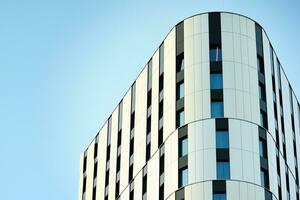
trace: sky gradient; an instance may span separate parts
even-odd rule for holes
[[[72,200],[78,198],[79,156],[97,133],[104,122],[120,100],[171,28],[182,19],[198,13],[210,11],[228,11],[243,14],[259,22],[265,29],[298,98],[300,94],[299,67],[300,21],[300,0],[281,1],[272,0],[192,0],[181,1],[167,0],[161,1],[157,0],[147,1],[130,0],[126,1],[83,0],[30,0],[24,1],[0,0],[0,157],[0,171],[1,175],[0,188],[1,199],[12,200]]]

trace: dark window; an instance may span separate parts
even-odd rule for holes
[[[151,132],[151,117],[150,115],[147,119],[147,134]]]
[[[159,188],[159,200],[164,200],[164,184],[162,184]]]
[[[150,107],[152,103],[152,89],[150,89],[147,94],[147,107]]]
[[[134,141],[133,137],[130,141],[130,154],[131,156],[134,152]]]
[[[132,130],[134,128],[135,124],[135,113],[134,111],[131,115],[131,120],[130,129]]]
[[[184,124],[185,118],[184,114],[184,110],[182,109],[178,111],[177,110],[176,122],[176,126],[179,127],[183,126]]]
[[[86,189],[86,179],[88,178],[84,177],[83,180],[83,191],[82,189],[83,193],[85,193]]]
[[[228,131],[216,131],[216,148],[222,149],[229,148],[229,136]]]
[[[106,171],[105,180],[105,187],[108,186],[109,182],[109,170]]]
[[[147,143],[146,150],[146,160],[147,162],[150,158],[151,147],[151,143],[149,143],[148,145]]]
[[[161,128],[158,133],[158,146],[160,146],[163,142],[163,128]]]
[[[95,142],[94,149],[94,158],[96,158],[98,154],[98,142]]]
[[[87,164],[87,156],[84,157],[83,166],[83,174],[86,170]]]
[[[159,174],[162,175],[164,172],[164,154],[160,156],[159,170]]]
[[[261,126],[262,126],[267,129],[268,125],[267,116],[266,112],[265,112],[261,110],[260,113],[260,120]]]
[[[106,156],[106,160],[109,161],[110,159],[110,145],[108,145],[107,148],[107,150],[106,154],[107,152]]]
[[[217,179],[221,179],[223,180],[230,179],[230,165],[228,161],[217,161]]]
[[[130,194],[129,197],[130,195],[129,200],[134,200],[134,190],[132,190],[131,192],[130,190]]]
[[[92,200],[96,200],[96,187],[93,188]]]
[[[177,84],[177,90],[176,88],[177,92],[176,90],[177,98],[176,96],[177,100],[178,100],[184,97],[184,82],[183,81],[178,83]]]
[[[188,154],[188,139],[185,135],[185,137],[179,139],[179,157],[182,157]]]
[[[159,104],[159,118],[160,120],[163,116],[163,99]]]
[[[267,188],[269,187],[268,176],[268,172],[266,170],[262,169],[261,170],[260,174],[261,178],[261,186]]]
[[[263,84],[259,83],[259,94],[260,100],[266,101],[266,95],[265,86]]]
[[[122,130],[119,130],[118,135],[118,144],[117,142],[118,148],[121,144],[122,136]]]
[[[182,187],[188,184],[188,168],[183,168],[179,170],[179,187]]]
[[[220,73],[213,73],[215,74],[210,74],[210,83],[211,89],[222,89],[223,87],[223,81],[222,74]]]
[[[217,101],[215,102],[211,102],[211,114],[212,118],[219,118],[224,116],[224,111],[223,102],[221,101]]]
[[[259,149],[260,153],[259,151],[261,157],[268,159],[267,158],[267,145],[266,140],[260,138],[259,141]]]
[[[97,161],[94,165],[94,178],[98,177],[97,176],[97,170],[98,166],[97,168],[98,164],[98,163]]]
[[[258,71],[263,74],[264,74],[264,61],[262,57],[261,56],[257,56],[257,61]]]
[[[120,161],[121,157],[122,156],[118,156],[117,159],[117,172],[121,171],[120,170],[120,163],[121,159]]]
[[[159,77],[159,91],[160,93],[163,89],[164,85],[164,73],[162,73]]]
[[[184,68],[184,54],[183,53],[177,56],[177,62],[176,66],[177,72],[179,72],[183,70]]]
[[[142,194],[144,195],[147,191],[147,174],[143,176],[142,190]]]
[[[119,196],[120,188],[120,184],[119,180],[116,184],[115,191],[115,197],[118,197]]]
[[[210,60],[211,62],[215,62],[222,61],[222,48],[221,50],[220,46],[213,46],[215,47],[211,47],[210,50]]]
[[[133,166],[132,164],[129,168],[129,183],[133,178]]]

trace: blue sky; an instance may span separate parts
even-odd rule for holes
[[[24,1],[0,0],[0,135],[0,172],[1,176],[0,187],[1,199],[14,200],[26,199],[37,200],[66,200],[77,199],[78,191],[79,157],[131,84],[160,43],[172,27],[183,18],[202,12],[221,10],[231,11],[246,15],[256,20],[265,28],[297,96],[300,95],[299,73],[300,15],[300,0],[283,1],[275,0],[239,0],[193,0],[178,1],[164,0],[141,1],[135,0],[122,1],[84,0],[30,0]]]

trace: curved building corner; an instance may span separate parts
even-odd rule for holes
[[[285,74],[277,56],[264,29],[256,22],[242,15],[224,12],[211,12],[196,15],[181,21],[171,30],[145,66],[142,71],[82,155],[80,161],[79,200],[200,200],[299,200],[299,168],[298,155],[300,155],[300,105]]]

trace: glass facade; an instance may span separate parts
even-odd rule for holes
[[[223,87],[223,78],[221,73],[216,73],[218,74],[211,74],[210,77],[210,83],[211,89],[222,89]]]
[[[186,137],[179,139],[179,155],[180,157],[184,156],[188,154],[188,138]]]
[[[184,169],[180,169],[179,172],[179,187],[182,187],[188,184],[188,169],[186,168],[182,168]]]

